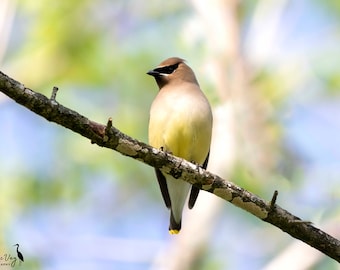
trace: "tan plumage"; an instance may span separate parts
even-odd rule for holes
[[[194,74],[190,67],[185,64],[183,59],[173,57],[164,61],[156,68],[147,73],[154,77],[158,85],[160,90],[152,104],[150,112],[149,131],[149,142],[153,147],[162,148],[166,151],[170,152],[174,155],[199,164],[205,168],[208,162],[212,128],[212,115],[209,103],[201,90]],[[193,207],[199,192],[198,187],[193,187],[188,183],[163,173],[156,169],[156,174],[166,206],[171,209],[169,233],[178,233],[181,228],[182,210],[190,189],[189,208]]]

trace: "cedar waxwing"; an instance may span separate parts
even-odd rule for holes
[[[154,77],[159,87],[159,92],[152,104],[150,112],[149,129],[149,141],[150,145],[156,148],[160,148],[174,155],[198,164],[206,169],[208,163],[211,139],[212,127],[212,112],[208,101],[201,90],[194,74],[191,68],[185,64],[183,59],[173,57],[164,61],[157,67],[146,74]],[[188,183],[164,173],[156,168],[156,174],[163,198],[166,205],[170,210],[170,217],[169,234],[175,234],[179,233],[181,226],[182,212],[186,199],[191,188],[188,206],[190,209],[194,206],[200,189]]]

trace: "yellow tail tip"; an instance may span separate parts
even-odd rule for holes
[[[174,235],[175,234],[179,234],[180,231],[175,229],[170,229],[169,232],[169,234]]]

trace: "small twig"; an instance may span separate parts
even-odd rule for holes
[[[275,190],[272,197],[270,204],[270,210],[273,210],[275,206],[278,194],[278,192],[279,191]]]
[[[110,134],[110,130],[112,127],[112,120],[111,116],[108,120],[105,130],[104,136],[103,139],[104,142],[107,142],[109,138]]]
[[[57,91],[60,89],[58,87],[54,86],[52,90],[51,98],[49,99],[53,102],[51,103],[55,103],[56,104],[57,103],[56,99]]]

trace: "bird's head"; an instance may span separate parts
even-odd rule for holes
[[[182,81],[186,81],[198,84],[195,76],[192,70],[189,66],[185,64],[185,60],[177,57],[172,57],[167,59],[162,62],[154,69],[146,73],[154,77],[160,89],[166,85],[170,83],[174,83]]]

